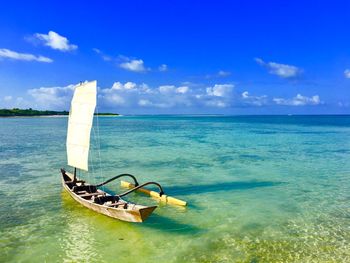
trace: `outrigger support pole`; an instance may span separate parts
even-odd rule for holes
[[[136,178],[134,178],[136,177],[130,174],[121,174],[119,175],[118,175],[102,183],[95,185],[97,187],[103,186],[104,185],[121,177],[129,177],[133,179],[135,186],[138,186],[139,184]]]
[[[137,185],[135,184],[136,187],[133,188],[123,193],[118,195],[120,197],[122,197],[129,194],[130,193],[135,191],[139,189],[144,187],[144,186],[152,184],[158,186],[159,190],[160,190],[159,194],[160,198],[164,193],[162,186],[158,183],[154,182],[148,182],[146,183],[145,183],[141,185]]]

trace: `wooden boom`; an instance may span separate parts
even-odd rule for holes
[[[162,201],[170,204],[182,206],[186,206],[187,204],[188,203],[184,201],[164,194],[160,196],[161,195],[157,192],[153,191],[143,188],[140,188],[135,191],[138,191],[144,193],[150,196],[158,199]],[[125,181],[121,181],[121,186],[127,188],[133,188],[136,186],[133,184]]]

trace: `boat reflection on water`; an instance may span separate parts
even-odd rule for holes
[[[101,262],[119,259],[120,260],[130,258],[130,256],[139,256],[140,250],[144,249],[145,242],[143,242],[144,237],[140,232],[139,227],[129,223],[113,219],[90,210],[86,209],[82,206],[77,204],[65,191],[62,191],[62,206],[64,215],[65,227],[59,241],[63,253],[62,257],[63,262]],[[122,253],[126,247],[134,247],[133,252],[124,255],[117,253]]]
[[[81,214],[85,212],[83,208],[76,205],[67,193],[62,192],[62,207],[66,210],[65,225],[64,233],[61,235],[61,239],[59,243],[63,252],[64,256],[63,261],[74,262],[90,262],[95,261],[99,259],[99,255],[96,249],[96,240],[94,236],[93,225],[91,224],[91,220],[89,216],[81,216]]]

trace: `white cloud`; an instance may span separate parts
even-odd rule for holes
[[[292,98],[277,98],[269,99],[266,95],[258,96],[252,95],[247,91],[240,93],[235,92],[235,86],[231,84],[216,84],[210,87],[196,86],[189,86],[163,85],[155,87],[151,87],[144,83],[139,84],[132,82],[116,82],[109,88],[98,88],[98,105],[102,108],[113,109],[126,108],[124,109],[157,108],[167,109],[174,108],[179,108],[179,109],[191,107],[198,109],[205,107],[218,108],[225,108],[238,106],[250,106],[255,107],[267,105],[281,105],[292,106],[317,105],[323,103],[318,95],[308,97],[298,94]],[[73,93],[75,85],[70,85],[63,87],[44,87],[28,90],[28,94],[32,98],[30,103],[25,99],[15,99],[9,96],[7,100],[13,104],[30,106],[31,108],[68,110]],[[1,101],[5,102],[5,98]]]
[[[104,61],[108,61],[116,63],[121,68],[125,70],[133,72],[142,73],[150,71],[157,71],[164,72],[168,70],[168,66],[165,64],[160,65],[157,69],[155,68],[146,67],[145,62],[141,59],[136,58],[132,57],[128,57],[123,55],[118,55],[117,57],[113,57],[105,54],[104,52],[97,48],[93,48],[92,50],[101,57]]]
[[[117,82],[110,88],[100,89],[100,95],[101,103],[111,107],[115,106],[130,107],[144,107],[167,108],[188,106],[194,106],[227,107],[232,105],[232,97],[233,85],[229,84],[217,84],[211,87],[205,88],[197,88],[193,90],[188,86],[163,85],[152,88],[145,84],[138,84],[131,82],[123,83]]]
[[[105,89],[106,92],[109,92],[113,90],[120,90],[124,89],[124,85],[123,84],[119,82],[115,82],[112,87],[111,89]]]
[[[51,47],[53,49],[59,50],[62,51],[70,51],[74,50],[78,48],[77,45],[69,44],[69,40],[65,37],[60,35],[57,33],[53,31],[49,31],[48,34],[43,34],[37,33],[33,36],[35,37],[44,43],[44,45]]]
[[[111,61],[112,59],[111,57],[104,54],[100,49],[95,48],[91,49],[97,54],[105,61]]]
[[[138,72],[145,72],[147,70],[144,65],[144,63],[142,59],[132,59],[132,60],[120,63],[119,66],[124,69],[129,71]]]
[[[207,79],[218,78],[226,77],[232,74],[230,73],[232,72],[220,70],[217,73],[213,74],[209,74],[205,75],[206,80]]]
[[[35,61],[40,62],[49,63],[53,62],[53,60],[47,57],[41,56],[40,55],[38,56],[32,54],[24,53],[20,53],[7,49],[0,49],[0,57],[9,59],[27,61]]]
[[[23,103],[25,101],[23,97],[17,97],[16,100],[17,105]]]
[[[102,93],[112,93],[114,91],[129,91],[135,89],[137,85],[136,84],[136,83],[131,82],[127,82],[124,84],[123,84],[120,82],[115,82],[110,89],[106,88],[101,90]]]
[[[165,64],[163,64],[159,66],[158,69],[159,71],[164,72],[168,70],[168,66]]]
[[[322,104],[318,95],[315,95],[311,97],[302,96],[301,94],[297,94],[296,96],[290,99],[280,98],[274,98],[273,100],[276,104],[280,105],[293,106],[298,106],[313,105],[317,105]]]
[[[0,99],[0,108],[31,108],[33,103],[24,98],[20,96],[19,97],[15,97],[10,95],[7,95]]]
[[[112,87],[111,89],[103,89],[104,92],[110,92],[114,90],[131,90],[135,88],[136,86],[136,84],[132,82],[127,82],[124,84],[123,84],[120,82],[115,82]]]
[[[145,99],[140,99],[138,103],[139,106],[145,107],[149,107],[164,108],[168,108],[174,106],[174,104],[162,103],[153,102],[149,100]]]
[[[134,89],[136,86],[136,84],[132,82],[128,82],[124,84],[125,89],[130,90]]]
[[[257,107],[269,105],[303,106],[306,105],[317,105],[323,103],[318,95],[308,97],[298,94],[294,97],[290,99],[286,98],[277,98],[269,99],[268,95],[255,96],[246,91],[239,94],[234,94],[234,85],[230,84],[216,84],[210,87],[204,88],[197,87],[192,89],[188,86],[164,85],[152,88],[145,84],[137,84],[133,82],[125,82],[127,83],[115,82],[112,87],[100,90],[100,102],[104,105],[112,108],[117,106],[118,107],[134,108],[138,107],[159,108],[173,108],[192,107],[199,108],[203,107],[224,108],[238,106],[248,106]]]
[[[298,76],[302,73],[302,70],[296,66],[284,64],[280,64],[275,62],[265,62],[260,58],[255,58],[255,60],[259,65],[263,66],[268,69],[269,73],[272,74],[276,75],[282,78],[294,78]]]
[[[246,91],[242,93],[242,98],[244,99],[248,99],[249,97],[249,93],[250,92]]]
[[[257,106],[261,106],[269,104],[268,103],[268,97],[266,95],[258,96],[254,96],[250,95],[248,91],[246,91],[241,94],[242,102],[245,104],[253,105]]]
[[[151,106],[152,104],[149,100],[145,99],[140,99],[138,103],[140,106]]]
[[[350,69],[346,69],[344,72],[345,79],[346,78],[350,78]]]
[[[176,87],[173,85],[162,85],[164,86],[159,86],[159,88],[158,88],[160,93],[165,94],[170,93],[175,91]]]
[[[100,98],[103,103],[111,107],[115,106],[132,107],[140,106],[145,107],[165,107],[174,105],[172,99],[169,95],[175,90],[175,86],[167,85],[161,86],[156,89],[151,89],[148,85],[143,83],[139,85],[133,82],[129,82],[123,83],[119,82],[115,82],[111,88],[100,89],[101,94]]]
[[[186,93],[189,91],[189,87],[187,86],[182,86],[177,88],[176,87],[176,92],[179,93],[185,94]]]
[[[225,97],[229,95],[233,91],[234,85],[230,84],[216,84],[212,87],[208,87],[206,90],[207,95],[212,96],[221,97]]]
[[[196,94],[196,98],[202,103],[207,106],[212,107],[217,107],[222,108],[232,106],[234,102],[233,99],[233,93],[234,85],[230,84],[216,84],[212,87],[208,87],[205,89],[205,93],[202,93]]]
[[[119,106],[121,105],[125,105],[126,103],[125,99],[121,96],[117,94],[112,94],[112,95],[107,97],[106,100],[111,103]]]
[[[115,82],[111,88],[100,89],[100,96],[102,103],[111,106],[128,106],[137,105],[137,101],[142,94],[148,94],[148,86],[145,84],[138,85],[133,82],[120,83],[122,82]]]
[[[205,105],[211,107],[216,107],[221,108],[228,107],[229,105],[229,104],[221,100],[209,100],[205,102]]]
[[[6,96],[2,99],[7,102],[12,100],[12,96]]]
[[[223,77],[225,77],[231,75],[231,72],[221,70],[218,72],[218,76]]]
[[[340,107],[350,107],[350,103],[348,102],[339,102],[336,104]]]
[[[28,93],[34,100],[35,106],[40,108],[47,109],[69,109],[69,105],[72,97],[75,86],[74,84],[63,87],[44,87],[33,89],[28,89]]]

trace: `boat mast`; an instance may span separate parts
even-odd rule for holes
[[[74,177],[73,182],[76,182],[76,177],[77,169],[75,166],[74,171]]]

